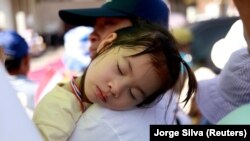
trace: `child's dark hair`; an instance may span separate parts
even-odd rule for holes
[[[143,102],[138,105],[138,107],[145,106],[150,104],[156,100],[160,100],[165,92],[171,89],[174,89],[178,81],[181,74],[182,66],[183,65],[187,73],[188,79],[189,77],[188,86],[189,86],[186,98],[184,100],[185,104],[191,98],[192,94],[196,92],[197,88],[197,83],[195,77],[193,73],[189,67],[181,57],[178,51],[177,45],[178,45],[176,41],[170,33],[165,29],[157,25],[141,21],[141,23],[128,27],[121,29],[116,31],[117,37],[112,43],[106,46],[99,51],[96,57],[100,56],[99,55],[108,51],[114,47],[130,48],[132,49],[136,47],[141,47],[146,48],[140,52],[128,57],[133,57],[145,54],[149,54],[151,58],[152,64],[155,70],[161,78],[162,84],[161,88],[153,94],[146,98]],[[83,86],[83,80],[81,86]]]

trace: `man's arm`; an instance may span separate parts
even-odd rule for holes
[[[244,26],[244,35],[248,45],[248,50],[250,54],[250,7],[249,9],[250,5],[250,1],[248,0],[234,0],[234,2],[238,10]]]

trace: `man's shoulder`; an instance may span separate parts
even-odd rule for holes
[[[112,124],[116,124],[116,122],[119,124],[124,121],[129,120],[134,120],[137,122],[134,124],[139,124],[144,122],[155,123],[166,123],[165,116],[164,116],[167,110],[167,106],[162,103],[157,103],[157,104],[152,106],[152,107],[145,108],[141,107],[142,108],[136,108],[124,111],[116,111],[105,108],[96,104],[91,105],[87,111],[83,114],[83,116],[88,117],[93,117],[94,119],[101,120],[106,120],[104,121],[109,122]],[[143,118],[143,120],[140,120],[138,123],[138,119],[140,119]]]
[[[77,124],[76,128],[72,136],[72,140],[75,141],[78,139],[95,141],[96,140],[106,140],[104,141],[113,140],[120,140],[125,141],[136,140],[140,141],[149,140],[149,137],[145,134],[147,134],[149,130],[150,124],[165,124],[164,119],[160,120],[161,115],[157,115],[157,111],[156,111],[151,108],[145,109],[137,108],[126,111],[115,111],[108,109],[102,107],[96,104],[94,104],[89,107],[87,111],[83,113]],[[104,132],[106,136],[102,137],[102,135]]]
[[[130,110],[124,111],[116,111],[105,108],[96,104],[91,105],[86,112],[84,112],[82,116],[85,117],[90,117],[92,121],[93,120],[106,121],[104,122],[108,123],[113,126],[119,126],[119,124],[124,122],[125,121],[131,121],[131,124],[127,126],[134,125],[132,126],[137,125],[143,127],[143,126],[147,126],[150,124],[176,124],[175,121],[176,116],[181,118],[182,123],[187,124],[190,122],[185,122],[189,117],[185,114],[183,110],[178,106],[176,97],[174,95],[171,99],[171,95],[167,92],[162,99],[160,101],[149,107],[142,108],[135,108]]]

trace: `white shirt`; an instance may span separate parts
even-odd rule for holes
[[[69,141],[101,141],[99,140],[106,141],[149,141],[149,133],[151,124],[176,124],[175,116],[176,102],[175,96],[173,99],[168,109],[167,108],[167,104],[169,101],[169,93],[167,93],[159,103],[150,108],[137,108],[132,110],[126,111],[113,111],[102,107],[96,104],[91,105],[87,111],[83,113],[83,114],[79,120],[75,129],[71,137],[70,137]],[[182,124],[191,124],[191,121],[187,115],[186,115],[179,109],[177,113],[177,117],[180,118]]]

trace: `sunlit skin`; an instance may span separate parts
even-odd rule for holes
[[[235,4],[239,13],[239,14],[244,26],[244,33],[245,39],[248,45],[248,50],[250,54],[250,20],[249,15],[250,11],[249,7],[250,5],[250,1],[248,0],[234,0],[234,4]]]
[[[109,51],[93,60],[88,69],[86,74],[84,90],[86,95],[91,102],[99,104],[110,109],[117,110],[127,110],[134,107],[139,104],[147,97],[160,88],[160,78],[155,71],[151,62],[150,55],[147,54],[134,57],[127,57],[137,53],[143,50],[143,47],[134,47],[137,49],[129,49],[121,47],[115,47]],[[106,45],[105,40],[99,46]]]
[[[4,51],[2,47],[0,45],[0,60],[3,64],[5,60],[5,58]]]
[[[127,18],[117,18],[111,17],[113,18],[97,18],[95,23],[94,25],[94,29],[92,33],[90,34],[89,39],[91,43],[91,45],[89,49],[90,53],[90,56],[93,60],[93,58],[96,54],[96,52],[97,48],[100,43],[108,34],[113,32],[119,29],[130,26],[132,25],[131,21]]]

